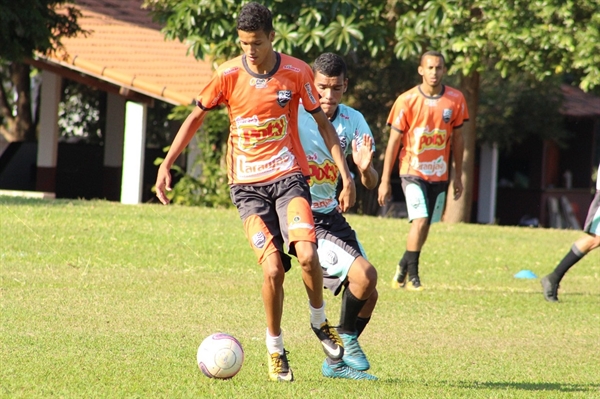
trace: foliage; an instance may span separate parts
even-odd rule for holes
[[[539,279],[523,280],[512,277],[523,268],[542,276],[549,273],[581,231],[437,223],[433,225],[426,249],[422,254],[420,272],[426,290],[417,294],[389,288],[387,281],[391,278],[410,224],[405,220],[348,215],[348,222],[355,228],[370,260],[379,270],[379,300],[371,321],[359,339],[379,380],[375,383],[325,379],[319,374],[324,355],[309,325],[306,293],[297,262],[286,275],[283,326],[285,343],[296,379],[293,384],[269,383],[266,373],[264,312],[260,293],[263,277],[235,210],[153,205],[132,206],[104,201],[45,201],[0,197],[2,309],[0,367],[3,398],[323,398],[334,399],[357,398],[597,398],[600,376],[596,353],[600,353],[598,300],[600,293],[600,264],[595,253],[588,254],[561,282],[558,305],[544,302]],[[196,349],[204,337],[216,331],[228,332],[239,338],[245,350],[245,365],[233,380],[217,381],[205,378],[195,364]],[[328,320],[338,321],[341,300],[325,291]]]
[[[272,10],[276,32],[275,48],[309,61],[322,51],[334,51],[343,55],[366,49],[372,57],[385,57],[391,48],[398,59],[412,59],[427,49],[438,49],[445,53],[452,66],[450,73],[461,72],[466,76],[476,70],[483,71],[490,60],[503,76],[520,71],[528,72],[540,80],[558,73],[572,72],[580,77],[580,85],[585,91],[600,84],[600,4],[595,0],[570,1],[556,0],[466,0],[415,0],[408,2],[397,0],[344,0],[323,2],[316,0],[300,2],[271,0],[262,2]],[[199,59],[210,56],[216,59],[231,57],[239,52],[236,44],[235,21],[239,8],[248,1],[219,0],[146,0],[145,5],[151,9],[157,20],[165,25],[163,31],[167,39],[185,41],[190,44],[190,51]]]
[[[9,0],[0,0],[0,53],[2,59],[19,62],[24,58],[32,56],[35,52],[46,53],[61,47],[61,39],[65,37],[72,37],[81,33],[88,33],[81,29],[76,20],[82,15],[75,7],[67,5],[73,0],[39,0],[31,1],[25,6],[20,2]]]
[[[559,111],[563,101],[563,96],[560,88],[561,80],[556,78],[541,82],[526,74],[518,74],[502,78],[499,73],[491,71],[483,77],[479,106],[478,137],[481,141],[491,143],[495,142],[500,150],[510,149],[511,147],[524,141],[529,137],[537,137],[543,140],[550,139],[559,142],[569,134],[564,125],[564,117]]]
[[[176,164],[172,167],[175,173],[174,180],[177,180],[171,192],[167,192],[168,197],[176,204],[187,205],[199,205],[209,207],[227,208],[231,206],[225,161],[226,142],[229,131],[229,123],[228,114],[223,109],[213,111],[207,114],[201,129],[195,136],[196,145],[190,145],[196,153],[196,159],[191,171],[187,171]],[[191,111],[187,105],[175,108],[170,116],[171,119],[181,119]],[[156,166],[162,162],[164,158],[158,158],[155,162]],[[167,146],[164,151],[169,151]]]
[[[106,122],[105,108],[106,100],[106,93],[85,85],[69,80],[65,80],[63,86],[62,97],[59,106],[59,117],[58,121],[59,129],[59,137],[63,140],[74,140],[97,144],[102,143],[104,139],[103,134]]]
[[[30,1],[25,5],[21,2],[10,0],[0,0],[0,76],[2,80],[0,87],[0,132],[8,141],[19,141],[34,140],[38,121],[31,112],[32,104],[40,100],[30,98],[30,80],[31,68],[22,62],[25,58],[33,56],[35,52],[46,53],[56,50],[62,46],[61,39],[65,37],[72,37],[78,34],[88,34],[77,24],[77,19],[81,14],[75,7],[67,5],[73,0],[40,0]]]

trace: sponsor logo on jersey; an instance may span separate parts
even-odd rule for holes
[[[283,66],[283,69],[290,70],[296,72],[300,72],[300,69],[291,65],[288,64],[288,65]]]
[[[316,104],[316,100],[312,92],[312,87],[310,83],[306,83],[304,86],[304,88],[305,88],[310,101],[311,101],[312,104]]]
[[[310,184],[311,186],[315,184],[322,184],[329,183],[334,184],[338,181],[339,171],[335,164],[328,160],[325,160],[322,164],[318,164],[314,162],[309,162],[310,173],[311,177]]]
[[[239,148],[245,150],[256,146],[266,142],[280,140],[287,134],[287,118],[283,115],[276,119],[270,119],[261,125],[257,125],[257,117],[246,119],[235,120],[240,135],[239,144]]]
[[[250,162],[247,161],[245,156],[237,156],[236,163],[237,176],[239,180],[251,180],[271,175],[279,171],[283,171],[290,170],[295,164],[295,158],[288,148],[284,147],[279,153],[264,161]]]
[[[282,90],[277,92],[277,101],[280,106],[283,107],[292,99],[292,94],[291,90]]]
[[[255,77],[251,78],[249,82],[250,86],[253,86],[258,89],[266,88],[268,86],[268,82],[273,78],[253,78]]]
[[[232,67],[227,69],[223,72],[224,77],[225,76],[226,76],[233,73],[237,72],[239,69],[239,67]]]
[[[442,116],[443,120],[445,123],[449,123],[451,119],[452,115],[452,109],[449,109],[447,108],[443,110]]]
[[[321,209],[329,207],[334,201],[333,199],[325,199],[323,200],[317,201],[313,201],[311,207],[313,209]]]
[[[254,246],[259,249],[263,248],[266,242],[266,238],[263,232],[259,231],[253,235],[252,240]]]
[[[447,135],[445,130],[434,129],[433,131],[428,131],[428,128],[415,128],[415,139],[416,137],[414,153],[419,154],[425,151],[433,149],[436,150],[444,149],[446,146],[446,139]]]
[[[417,170],[421,173],[426,176],[442,176],[446,173],[447,169],[447,165],[442,155],[436,159],[430,162],[419,162],[417,158],[413,158],[411,162],[411,167]]]

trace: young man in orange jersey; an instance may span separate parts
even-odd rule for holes
[[[428,51],[421,56],[418,72],[422,77],[422,83],[400,95],[393,106],[387,122],[391,127],[390,135],[385,154],[381,181],[378,192],[378,202],[382,206],[391,198],[390,174],[399,152],[399,170],[403,191],[405,195],[409,219],[411,223],[404,254],[400,260],[392,284],[392,288],[405,288],[415,291],[422,290],[418,269],[420,252],[427,238],[430,224],[440,220],[443,212],[448,186],[450,163],[450,153],[453,153],[454,167],[453,195],[455,200],[459,198],[463,192],[462,177],[462,163],[464,144],[460,128],[469,117],[465,99],[461,92],[441,83],[446,70],[444,57],[440,52]]]
[[[319,125],[319,130],[339,169],[344,183],[339,203],[345,211],[355,202],[355,187],[335,130],[320,107],[311,69],[307,64],[295,58],[274,51],[272,45],[274,34],[270,9],[253,2],[242,6],[237,22],[237,30],[243,54],[221,65],[208,85],[201,91],[196,100],[197,106],[184,121],[159,169],[156,184],[158,198],[165,204],[169,202],[165,194],[171,186],[170,167],[201,126],[206,112],[222,104],[227,106],[230,118],[230,133],[228,141],[227,164],[231,198],[238,209],[247,237],[263,269],[262,297],[267,321],[266,342],[269,366],[269,379],[276,381],[293,381],[293,376],[284,347],[281,326],[284,294],[283,287],[285,273],[291,266],[290,258],[284,250],[298,258],[309,301],[311,327],[320,340],[326,354],[333,359],[343,358],[343,345],[337,332],[328,322],[325,315],[322,289],[323,277],[317,254],[316,238],[307,179],[309,175],[308,163],[299,141],[297,121],[300,98]]]

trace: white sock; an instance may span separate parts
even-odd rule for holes
[[[323,323],[324,323],[326,319],[325,312],[325,302],[323,302],[323,306],[319,309],[313,308],[309,301],[309,307],[311,316],[310,317],[311,325],[316,328],[320,328]]]
[[[269,354],[277,353],[282,354],[284,353],[283,336],[282,331],[279,336],[271,336],[267,327],[266,332],[266,343],[267,349]]]

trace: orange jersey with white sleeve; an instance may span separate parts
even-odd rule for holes
[[[217,69],[212,79],[197,97],[196,102],[202,109],[209,110],[223,104],[228,107],[230,123],[230,132],[228,140],[227,159],[228,184],[255,184],[275,181],[284,176],[299,172],[309,176],[308,164],[298,136],[298,108],[300,99],[309,112],[318,112],[320,106],[311,68],[301,60],[276,52],[277,61],[273,70],[266,74],[256,74],[249,69],[244,55],[225,62]]]
[[[402,146],[399,156],[400,166],[399,170],[400,176],[417,176],[427,181],[434,182],[447,181],[449,177],[449,158],[451,147],[451,141],[453,130],[461,127],[469,118],[466,102],[462,93],[456,89],[443,85],[441,93],[434,97],[425,95],[421,90],[419,85],[401,94],[395,102],[388,117],[387,123],[392,128],[402,133]]]

